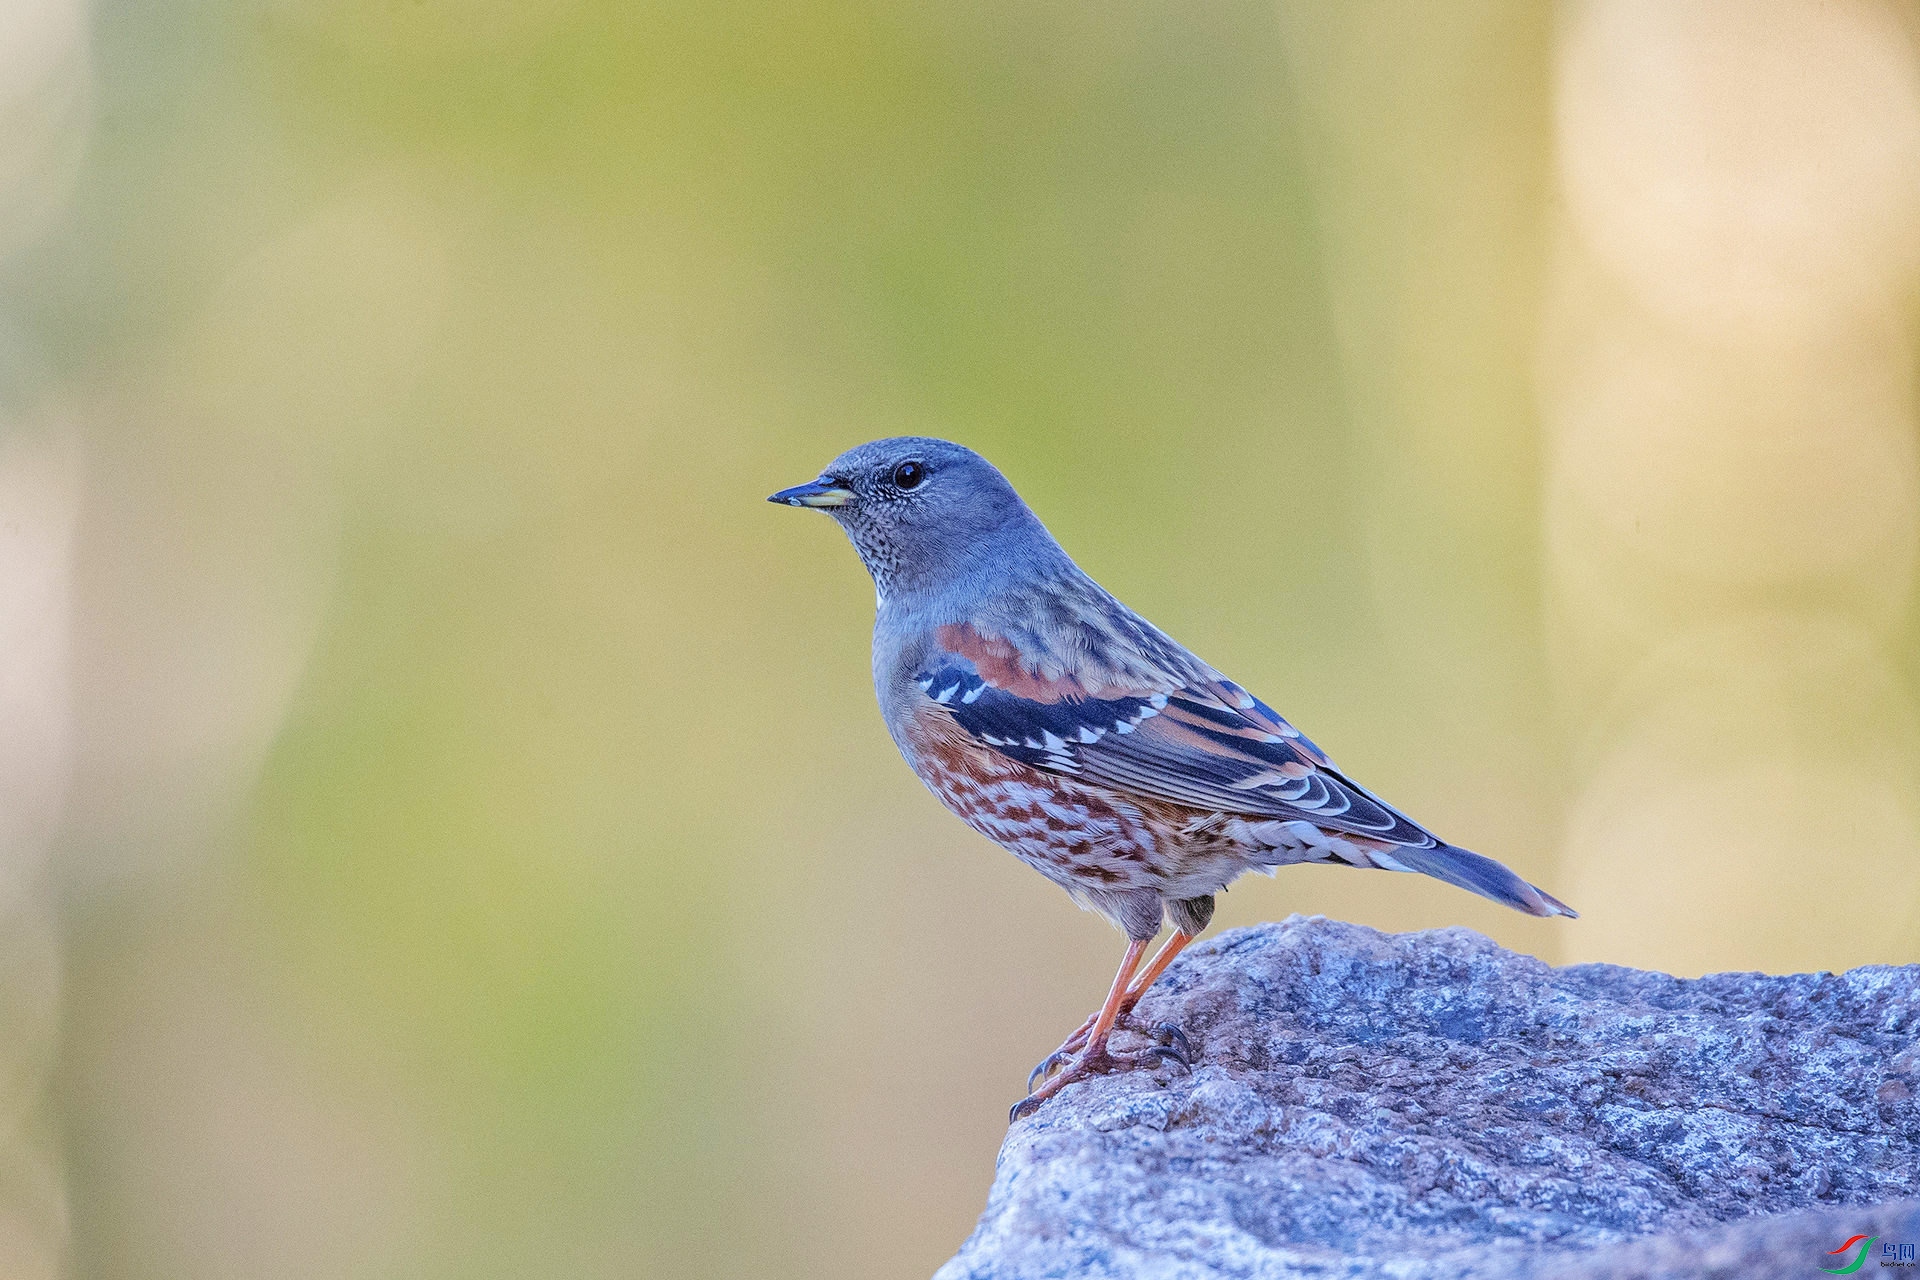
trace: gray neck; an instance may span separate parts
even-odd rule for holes
[[[983,537],[929,543],[915,548],[912,556],[891,555],[870,548],[855,536],[855,547],[874,581],[882,612],[925,619],[931,625],[968,617],[980,603],[1020,583],[1079,573],[1076,567],[1037,517],[1024,510],[1017,519]]]

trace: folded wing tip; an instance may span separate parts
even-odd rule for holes
[[[1544,918],[1563,917],[1571,919],[1579,919],[1579,912],[1536,885],[1522,881],[1528,891],[1530,900],[1524,902],[1524,909],[1531,914]]]

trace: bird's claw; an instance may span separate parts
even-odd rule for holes
[[[1182,1065],[1190,1067],[1193,1054],[1190,1040],[1178,1026],[1170,1023],[1163,1023],[1154,1027],[1153,1035],[1160,1046],[1175,1051],[1175,1055]]]
[[[1030,1094],[1038,1082],[1068,1061],[1083,1048],[1095,1022],[1096,1014],[1090,1016],[1054,1051],[1033,1068],[1028,1077],[1027,1086]]]
[[[1187,1070],[1191,1071],[1191,1062],[1176,1046],[1153,1044],[1122,1060],[1129,1066],[1136,1067],[1151,1065],[1157,1065],[1161,1061],[1172,1061]]]
[[[1032,1093],[1039,1083],[1053,1072],[1072,1060],[1072,1052],[1064,1047],[1051,1054],[1034,1067],[1030,1073],[1027,1082],[1028,1093]]]
[[[1107,1053],[1114,1064],[1129,1067],[1155,1066],[1165,1062],[1173,1062],[1189,1072],[1192,1068],[1193,1054],[1191,1042],[1179,1028],[1170,1024],[1159,1024],[1150,1033],[1153,1042],[1140,1050],[1119,1054]]]
[[[1120,1068],[1128,1069],[1171,1062],[1191,1071],[1195,1055],[1191,1042],[1180,1028],[1170,1023],[1161,1023],[1150,1028],[1135,1026],[1127,1029],[1149,1040],[1149,1044],[1141,1049],[1115,1052],[1109,1045],[1098,1059],[1088,1063],[1089,1069],[1102,1072]]]

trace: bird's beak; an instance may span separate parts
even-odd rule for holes
[[[797,507],[832,508],[843,506],[855,496],[852,491],[823,478],[777,492],[768,497],[769,502]]]

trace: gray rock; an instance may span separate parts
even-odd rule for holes
[[[1073,1085],[1009,1131],[981,1223],[935,1280],[1037,1280],[1041,1277],[1291,1280],[1298,1277],[1774,1277],[1814,1277],[1853,1258],[1827,1254],[1851,1235],[1880,1236],[1857,1275],[1883,1275],[1881,1246],[1920,1240],[1920,965],[1804,975],[1721,974],[1693,980],[1599,964],[1555,968],[1459,928],[1400,936],[1298,915],[1282,923],[1228,932],[1190,949],[1141,1005],[1141,1023],[1175,1022],[1193,1042],[1196,1066],[1116,1073]]]

